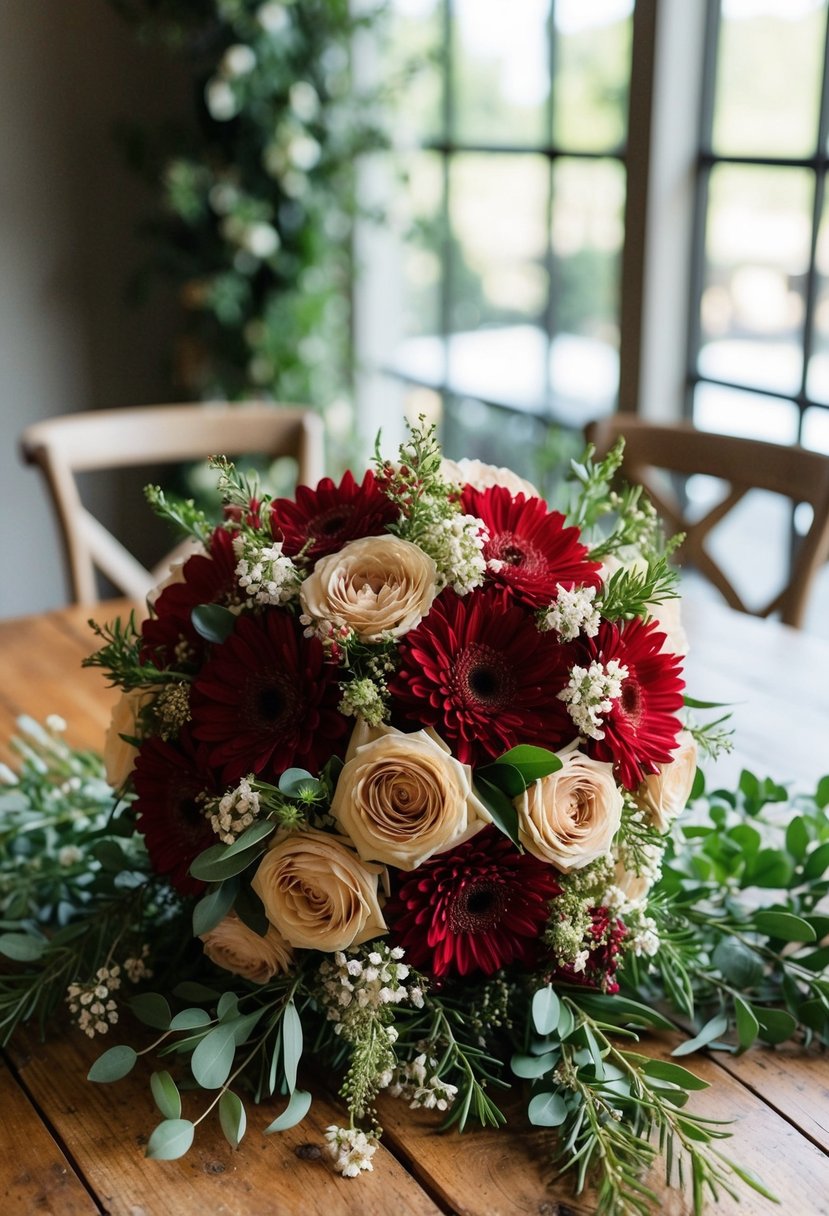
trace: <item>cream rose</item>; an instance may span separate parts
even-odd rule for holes
[[[123,693],[113,709],[109,726],[106,732],[103,749],[103,757],[107,782],[116,790],[122,787],[132,771],[137,753],[136,747],[126,741],[121,735],[135,737],[139,734],[137,723],[140,710],[152,699],[152,695],[147,689],[133,689]]]
[[[470,486],[478,490],[485,490],[494,486],[502,486],[508,489],[514,498],[519,493],[528,498],[542,498],[540,491],[530,482],[522,478],[508,468],[490,465],[477,460],[464,458],[458,461],[443,459],[441,463],[441,474],[445,480]]]
[[[697,768],[698,752],[696,741],[688,731],[681,731],[670,762],[660,766],[659,773],[647,776],[634,795],[636,802],[648,815],[654,827],[661,832],[666,832],[673,821],[683,810],[690,796]]]
[[[385,933],[387,929],[378,901],[378,879],[383,867],[365,864],[335,836],[316,830],[307,830],[278,838],[261,861],[251,884],[263,904],[269,921],[292,946],[329,952],[346,949]]]
[[[575,750],[560,754],[563,764],[560,770],[533,783],[515,802],[519,817],[519,838],[528,852],[566,872],[583,867],[608,851],[620,824],[623,800],[612,773],[612,764],[594,760]]]
[[[415,627],[429,610],[437,590],[437,571],[434,561],[416,545],[389,534],[352,541],[335,554],[320,559],[302,585],[300,596],[305,613],[314,620],[328,622],[353,629],[362,641],[375,641],[385,634],[398,637]]]
[[[265,936],[261,936],[246,926],[235,913],[231,913],[209,932],[201,936],[205,953],[212,962],[226,970],[258,984],[267,983],[274,975],[289,971],[293,960],[293,951],[277,930],[271,924]]]
[[[639,904],[643,902],[649,891],[652,884],[650,878],[645,874],[641,874],[627,868],[621,860],[617,859],[615,865],[613,884],[625,897],[630,904]]]
[[[471,768],[455,759],[447,746],[432,729],[407,734],[387,726],[369,727],[360,721],[353,733],[345,766],[340,775],[330,810],[344,833],[352,840],[361,859],[393,865],[406,871],[415,869],[430,857],[470,838],[490,820],[488,812],[472,790]]]

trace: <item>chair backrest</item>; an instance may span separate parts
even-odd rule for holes
[[[71,597],[75,603],[97,604],[96,568],[101,571],[120,592],[140,601],[164,574],[176,550],[149,572],[83,505],[75,475],[79,472],[191,461],[218,455],[262,454],[270,458],[288,456],[296,459],[299,483],[315,484],[323,475],[323,427],[320,417],[310,409],[255,401],[237,404],[219,403],[162,405],[86,412],[60,416],[33,424],[21,435],[21,454],[27,463],[38,466],[46,479],[62,537]]]
[[[829,457],[803,448],[700,431],[688,423],[659,424],[623,412],[588,425],[585,437],[596,446],[597,455],[603,456],[621,435],[626,439],[622,470],[625,479],[644,486],[661,516],[672,530],[687,534],[677,557],[686,560],[719,590],[731,607],[761,618],[778,612],[785,623],[801,628],[814,577],[829,555]],[[779,593],[761,609],[749,608],[704,544],[709,533],[752,488],[768,491],[811,506],[813,515],[808,533],[799,540],[789,580]],[[681,503],[654,480],[654,469],[682,475],[705,474],[728,483],[729,488],[724,498],[700,519],[688,520]]]

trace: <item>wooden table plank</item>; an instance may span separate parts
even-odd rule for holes
[[[324,1148],[324,1130],[329,1124],[342,1122],[344,1112],[324,1096],[316,1097],[306,1120],[286,1133],[266,1137],[261,1132],[285,1104],[271,1101],[249,1109],[249,1131],[236,1152],[225,1142],[214,1113],[197,1130],[194,1146],[184,1158],[170,1162],[146,1161],[142,1150],[148,1136],[161,1117],[154,1106],[149,1089],[150,1067],[146,1064],[115,1085],[97,1085],[85,1080],[89,1067],[102,1050],[102,1042],[92,1042],[71,1028],[42,1045],[30,1031],[16,1034],[11,1051],[22,1079],[61,1137],[70,1145],[74,1159],[109,1216],[295,1216],[355,1216],[390,1216],[390,1196],[394,1196],[394,1216],[439,1216],[441,1211],[387,1149],[379,1147],[374,1159],[374,1171],[349,1180],[335,1174]],[[200,1099],[195,1095],[184,1095],[185,1104],[194,1107]],[[8,1165],[0,1158],[0,1179]]]
[[[33,1213],[40,1213],[44,1216],[99,1216],[102,1210],[93,1200],[4,1061],[0,1058],[0,1141],[3,1151],[0,1160],[0,1191],[4,1216],[29,1216]]]

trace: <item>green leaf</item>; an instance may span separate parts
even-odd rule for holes
[[[192,624],[197,633],[205,640],[213,644],[221,644],[235,631],[237,616],[224,607],[216,604],[203,604],[192,609],[191,616]]]
[[[511,1069],[515,1076],[524,1079],[537,1079],[551,1072],[555,1067],[560,1057],[559,1052],[548,1051],[538,1056],[531,1056],[519,1054],[514,1054],[511,1059],[510,1064]]]
[[[810,841],[810,834],[805,821],[802,816],[795,816],[788,824],[785,837],[787,850],[799,863],[804,858]]]
[[[276,825],[272,820],[260,820],[249,827],[230,845],[225,846],[224,858],[233,857],[266,839],[274,832]]]
[[[770,848],[763,848],[747,863],[743,881],[744,886],[754,885],[766,888],[788,888],[794,871],[793,863],[787,854],[781,850]]]
[[[247,883],[241,885],[235,904],[235,910],[240,919],[247,927],[263,938],[267,934],[269,927],[269,922],[260,898]]]
[[[565,1004],[561,1004],[560,1013],[557,1029],[558,1036],[562,1040],[566,1039],[573,1031],[575,1027],[575,1017],[570,1007]]]
[[[216,1027],[203,1037],[194,1049],[191,1060],[191,1070],[196,1081],[203,1089],[216,1089],[221,1087],[227,1079],[234,1060],[236,1045],[232,1024],[224,1023]]]
[[[772,938],[776,938],[786,942],[812,942],[816,940],[815,930],[808,922],[797,916],[787,912],[770,910],[755,912],[753,919],[754,927],[761,932]]]
[[[611,1020],[618,1025],[628,1024],[649,1026],[662,1029],[675,1030],[675,1025],[666,1016],[649,1006],[629,998],[618,996],[609,996],[598,993],[579,993],[575,999],[581,1008],[590,1015],[602,1019]]]
[[[754,1005],[752,1011],[760,1027],[759,1037],[765,1042],[772,1044],[778,1044],[790,1038],[795,1032],[797,1028],[797,1019],[791,1014],[784,1010],[766,1008]]]
[[[295,1089],[298,1065],[302,1054],[303,1046],[303,1034],[301,1020],[292,999],[285,1007],[282,1019],[283,1053],[283,1067],[287,1085],[290,1093]]]
[[[829,840],[819,846],[807,856],[803,870],[804,878],[811,881],[821,878],[829,866]]]
[[[182,981],[173,988],[172,995],[181,1000],[199,1002],[203,1001],[210,1002],[217,1000],[221,994],[215,989],[195,981]]]
[[[170,1030],[187,1030],[199,1028],[209,1025],[212,1019],[206,1011],[200,1008],[189,1008],[181,1011],[175,1015],[170,1023]]]
[[[191,865],[190,872],[193,877],[206,882],[222,882],[244,872],[264,851],[262,844],[256,844],[245,850],[228,856],[227,850],[233,846],[220,845],[211,846],[196,858]],[[274,825],[269,825],[272,831]]]
[[[708,1088],[709,1084],[685,1068],[667,1061],[655,1059],[650,1059],[643,1067],[643,1072],[649,1077],[656,1078],[677,1085],[684,1090],[700,1090]]]
[[[728,1028],[728,1018],[720,1013],[708,1021],[700,1030],[695,1037],[682,1043],[670,1053],[674,1057],[684,1056],[695,1052],[715,1041],[725,1034]]]
[[[167,1119],[179,1119],[181,1114],[181,1098],[176,1084],[168,1071],[161,1071],[152,1073],[150,1080],[151,1089],[156,1105],[163,1116]]]
[[[522,848],[518,834],[518,813],[515,807],[508,797],[496,786],[485,778],[477,774],[475,778],[475,788],[477,793],[490,813],[494,824],[520,849]]]
[[[558,1127],[563,1123],[567,1115],[567,1108],[564,1100],[558,1091],[546,1093],[541,1093],[534,1096],[528,1106],[528,1119],[534,1126],[545,1127]]]
[[[136,1017],[144,1024],[154,1029],[169,1030],[172,1017],[170,1007],[165,997],[158,993],[149,992],[137,995],[129,1001],[129,1007]]]
[[[193,1143],[195,1128],[191,1121],[178,1118],[165,1120],[156,1127],[149,1139],[145,1152],[147,1158],[158,1160],[173,1160],[185,1155]]]
[[[562,761],[556,753],[541,747],[521,744],[511,749],[496,759],[495,766],[508,765],[518,770],[524,781],[525,787],[561,769]]]
[[[735,703],[706,701],[696,699],[692,697],[685,695],[683,699],[686,707],[700,709],[704,709],[727,708]]]
[[[779,1204],[781,1200],[764,1185],[761,1179],[752,1171],[730,1159],[723,1157],[723,1161],[734,1174],[756,1192],[774,1203]]]
[[[98,1083],[110,1083],[121,1079],[131,1071],[137,1061],[137,1053],[132,1047],[125,1045],[116,1045],[104,1052],[92,1065],[87,1075],[88,1080]]]
[[[219,1102],[219,1117],[222,1130],[232,1149],[237,1149],[246,1129],[246,1115],[244,1106],[240,1098],[230,1090],[226,1090],[222,1095]]]
[[[739,1043],[741,1048],[745,1050],[752,1046],[759,1034],[759,1023],[750,1005],[735,993],[734,1002],[736,1023]]]
[[[818,808],[822,810],[829,806],[829,773],[821,778],[818,783],[815,795],[815,802]]]
[[[532,999],[532,1015],[533,1023],[538,1033],[544,1036],[549,1035],[557,1028],[560,1014],[560,1001],[552,985],[548,984],[547,986],[536,991]]]
[[[320,782],[309,772],[301,768],[288,768],[281,775],[278,782],[278,790],[289,798],[302,798],[303,792],[309,789],[316,790]]]
[[[294,1089],[290,1096],[289,1101],[285,1109],[265,1130],[265,1134],[269,1134],[286,1131],[300,1123],[307,1113],[312,1103],[312,1097],[310,1093],[299,1089]]]
[[[763,963],[759,955],[741,942],[733,938],[725,937],[720,940],[713,952],[712,963],[731,985],[741,990],[753,989],[762,979],[764,971]]]
[[[527,783],[522,776],[518,768],[504,763],[500,764],[492,763],[477,770],[477,779],[486,781],[497,788],[509,798],[513,799],[523,794],[527,787]]]
[[[240,885],[238,879],[232,878],[217,885],[202,898],[193,908],[192,923],[194,937],[200,937],[216,927],[232,910]]]
[[[239,1016],[239,996],[234,992],[228,991],[223,993],[217,1005],[217,1016],[220,1022],[226,1022]]]
[[[27,933],[3,933],[0,937],[0,951],[5,957],[18,962],[29,962],[38,960],[43,954],[48,943],[43,939]]]

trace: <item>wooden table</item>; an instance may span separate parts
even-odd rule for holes
[[[335,1095],[322,1093],[299,1128],[267,1139],[258,1131],[274,1117],[276,1105],[256,1109],[239,1152],[231,1152],[217,1127],[200,1126],[195,1148],[179,1162],[147,1162],[141,1148],[158,1117],[149,1094],[148,1068],[113,1086],[94,1086],[83,1079],[100,1046],[69,1030],[41,1045],[34,1033],[21,1033],[0,1060],[0,1209],[2,1216],[110,1214],[117,1216],[344,1216],[423,1216],[447,1212],[462,1216],[562,1216],[592,1212],[589,1200],[574,1199],[566,1183],[549,1184],[544,1136],[521,1120],[517,1103],[511,1132],[437,1135],[433,1117],[388,1100],[381,1108],[386,1133],[372,1173],[351,1182],[335,1176],[318,1150],[325,1126],[341,1118]],[[687,605],[685,615],[693,649],[688,664],[688,691],[695,696],[736,702],[737,750],[718,765],[717,777],[728,782],[745,764],[757,772],[810,785],[829,768],[829,644],[710,605]],[[725,1198],[715,1211],[748,1214],[785,1211],[796,1216],[829,1214],[829,1063],[823,1056],[784,1049],[756,1049],[739,1058],[695,1056],[690,1063],[712,1086],[694,1099],[695,1110],[734,1121],[734,1138],[723,1146],[729,1154],[762,1176],[784,1201],[781,1209],[747,1191],[739,1206]],[[16,714],[26,712],[41,720],[54,711],[67,719],[70,743],[99,748],[115,692],[106,689],[99,673],[79,668],[80,658],[94,647],[83,610],[71,610],[0,624],[0,742],[9,738]],[[667,1191],[662,1210],[674,1216],[690,1211],[685,1199]],[[647,1049],[664,1054],[674,1043],[672,1036],[653,1036]],[[109,606],[98,611],[99,619],[111,619],[117,611]]]

